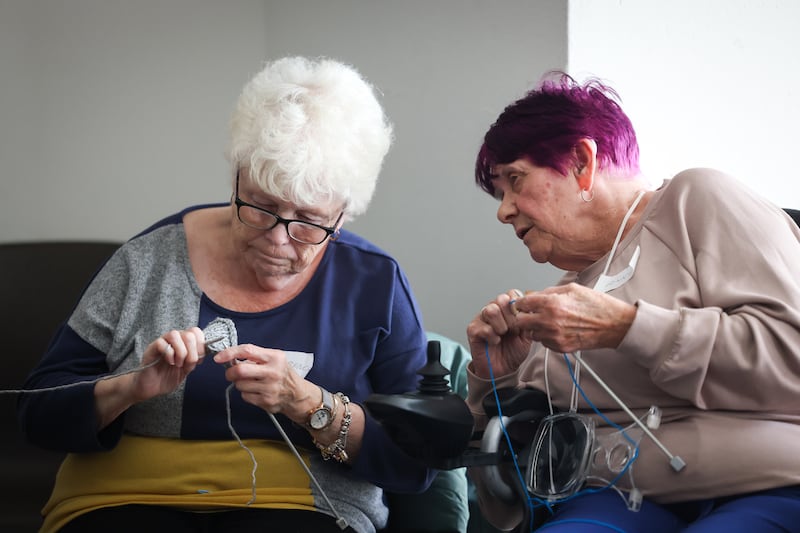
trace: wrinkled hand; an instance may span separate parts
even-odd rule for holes
[[[500,295],[483,307],[478,315],[474,317],[466,329],[471,352],[473,371],[482,378],[490,378],[489,363],[486,356],[488,343],[488,354],[491,361],[491,373],[496,377],[514,372],[528,354],[532,343],[530,333],[519,327],[515,300],[522,296],[522,291],[514,289]]]
[[[147,368],[133,374],[132,387],[134,403],[145,400],[174,391],[195,368],[201,361],[205,352],[204,335],[201,329],[197,327],[193,327],[186,330],[173,330],[166,333],[151,343],[145,350],[142,361],[142,365]]]
[[[97,429],[101,431],[132,405],[174,391],[196,367],[200,363],[205,352],[204,335],[201,329],[194,327],[183,331],[173,330],[166,333],[148,345],[143,354],[141,367],[134,372],[125,372],[120,375],[97,381],[94,388]]]
[[[541,291],[530,291],[514,302],[515,326],[527,332],[530,338],[559,353],[570,353],[580,350],[603,348],[616,348],[625,336],[636,315],[636,307],[611,296],[574,283],[548,288]]]
[[[137,401],[145,400],[174,391],[202,360],[205,353],[205,341],[202,330],[196,326],[182,331],[174,330],[168,332],[155,340],[146,348],[142,357],[142,366],[150,366],[142,371],[133,374],[133,391]],[[158,360],[162,361],[157,364],[150,364]]]
[[[226,371],[226,377],[240,392],[243,400],[272,413],[282,413],[296,422],[304,423],[308,410],[303,402],[318,402],[317,396],[310,400],[314,394],[319,395],[319,388],[298,375],[288,362],[285,352],[281,350],[265,348],[250,344],[242,344],[224,350],[215,355],[214,362],[221,364],[232,364]]]
[[[574,283],[548,288],[541,291],[529,291],[524,294],[515,289],[499,295],[495,300],[486,305],[468,326],[467,331],[473,359],[473,371],[484,379],[490,376],[485,354],[488,341],[493,375],[499,376],[514,372],[527,356],[532,342],[536,341],[559,353],[570,353],[580,350],[617,347],[629,329],[636,314],[636,307],[611,296]]]

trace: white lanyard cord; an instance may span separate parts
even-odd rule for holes
[[[625,229],[630,218],[647,191],[641,190],[625,214],[619,227],[615,240],[609,253],[607,262],[603,271],[598,279],[598,283],[608,272]],[[575,359],[574,376],[570,398],[570,411],[576,412],[578,407],[579,395],[577,386],[580,382],[580,370],[582,362],[580,355],[580,351]]]

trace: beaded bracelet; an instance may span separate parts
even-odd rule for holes
[[[351,422],[351,412],[349,406],[350,401],[348,397],[340,392],[338,392],[334,395],[340,399],[344,407],[344,412],[339,432],[336,440],[329,445],[324,445],[318,442],[314,438],[314,443],[320,451],[324,460],[328,460],[333,459],[339,462],[346,462],[348,458],[345,448]]]

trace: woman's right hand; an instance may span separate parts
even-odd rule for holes
[[[123,374],[110,379],[97,381],[94,391],[98,430],[107,426],[132,405],[174,391],[197,366],[205,353],[205,341],[203,332],[198,326],[181,331],[175,330],[169,331],[149,344],[143,353],[141,366],[138,371]]]
[[[143,370],[133,373],[130,392],[134,403],[172,392],[179,386],[201,361],[205,353],[204,332],[196,326],[185,330],[171,330],[155,340],[145,349],[142,358],[142,364]],[[157,359],[161,362],[153,364]]]
[[[516,312],[513,303],[524,294],[516,288],[498,295],[495,299],[484,306],[468,325],[467,333],[472,359],[473,372],[478,376],[485,379],[490,377],[489,363],[486,356],[488,343],[488,353],[491,360],[491,374],[497,377],[513,373],[526,358],[533,342],[529,334],[520,328],[517,323]]]

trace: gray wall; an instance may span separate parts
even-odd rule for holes
[[[481,136],[503,107],[536,81],[545,70],[566,67],[567,3],[560,0],[403,0],[262,0],[0,0],[0,242],[40,239],[125,239],[157,219],[191,203],[227,200],[230,195],[224,150],[228,117],[240,88],[265,60],[290,54],[330,56],[353,64],[383,92],[383,102],[395,126],[396,142],[390,153],[369,212],[349,226],[396,256],[407,272],[422,309],[427,328],[465,342],[465,325],[487,300],[510,287],[539,289],[558,278],[552,267],[533,264],[510,230],[495,221],[496,202],[473,186],[472,167]]]

